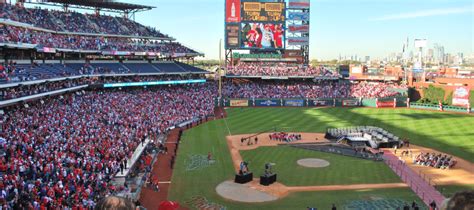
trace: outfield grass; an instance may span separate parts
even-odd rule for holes
[[[248,204],[230,201],[222,198],[215,192],[215,188],[219,183],[233,178],[234,170],[225,138],[229,131],[233,134],[253,133],[271,129],[276,127],[280,130],[299,132],[323,132],[329,126],[333,127],[357,125],[375,125],[384,128],[401,136],[409,135],[413,143],[431,147],[444,151],[454,151],[452,153],[472,161],[472,144],[468,135],[459,135],[454,138],[448,138],[444,136],[436,136],[442,134],[447,135],[455,132],[468,131],[460,125],[469,127],[468,123],[474,123],[473,118],[468,116],[424,111],[399,109],[395,110],[389,109],[302,109],[280,108],[270,109],[261,108],[257,109],[234,109],[228,110],[229,116],[226,121],[222,120],[213,121],[184,132],[183,139],[180,145],[172,180],[171,189],[168,199],[179,201],[183,206],[192,207],[185,203],[195,196],[203,196],[210,202],[220,204],[230,209],[303,209],[308,206],[317,207],[321,209],[328,209],[333,202],[339,207],[346,205],[350,205],[352,201],[360,204],[366,202],[369,206],[373,201],[377,205],[384,201],[390,202],[394,201],[410,202],[414,199],[422,203],[410,189],[386,189],[351,191],[299,192],[273,202],[268,202],[257,204]],[[372,183],[395,182],[400,180],[386,168],[372,162],[348,157],[333,157],[329,154],[284,147],[274,147],[242,152],[243,157],[251,159],[251,168],[257,176],[267,160],[272,160],[277,163],[275,170],[278,170],[279,180],[289,185],[322,185],[348,183]],[[334,170],[329,166],[327,171],[313,174],[311,169],[299,169],[294,160],[300,157],[319,157],[331,161],[338,170]],[[211,151],[217,162],[209,167],[191,171],[185,171],[186,166],[189,162],[189,155],[197,154],[206,155]],[[448,121],[450,125],[441,125],[440,119]],[[427,132],[422,128],[430,128],[433,133]],[[460,147],[465,149],[457,151]]]
[[[363,125],[377,126],[385,129],[403,138],[409,138],[412,143],[423,146],[433,148],[437,150],[458,156],[474,163],[474,117],[470,115],[454,114],[412,109],[385,109],[363,108],[324,108],[320,109],[308,108],[235,108],[233,109],[227,109],[229,116],[227,123],[232,134],[254,133],[275,128],[280,131],[301,132],[325,132],[326,128],[331,127],[339,127]]]
[[[361,184],[365,183],[369,184],[378,183],[393,183],[402,182],[400,178],[392,172],[390,168],[382,162],[349,157],[340,155],[320,152],[285,146],[280,146],[276,147],[262,147],[252,150],[241,151],[242,158],[249,162],[249,166],[256,176],[263,174],[264,164],[269,162],[277,164],[271,169],[278,174],[278,181],[288,186],[334,185],[355,184]],[[296,161],[305,158],[317,158],[326,160],[330,162],[329,167],[319,168],[309,168],[297,165]]]

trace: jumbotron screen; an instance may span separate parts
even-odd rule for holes
[[[285,49],[285,40],[286,2],[281,0],[226,0],[225,31],[225,49],[255,49],[276,50]]]
[[[241,23],[241,48],[246,49],[283,49],[285,41],[284,32],[283,28],[284,24],[280,23],[278,24],[268,23],[264,23],[258,22],[260,23]]]

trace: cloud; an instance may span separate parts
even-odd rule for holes
[[[448,8],[439,9],[425,10],[406,13],[402,13],[389,15],[384,16],[371,19],[369,20],[374,21],[384,21],[391,20],[410,19],[424,17],[438,16],[445,15],[457,14],[470,13],[474,12],[474,8],[470,6],[466,7]]]

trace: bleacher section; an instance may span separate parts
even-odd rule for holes
[[[325,138],[339,142],[345,141],[350,145],[357,146],[363,144],[372,148],[388,148],[392,147],[396,145],[400,145],[400,138],[389,132],[381,128],[376,127],[372,126],[355,126],[357,127],[337,128],[331,128],[327,129]]]

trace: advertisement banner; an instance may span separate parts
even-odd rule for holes
[[[305,46],[309,45],[309,37],[289,37],[288,40],[288,45],[292,45],[292,46],[296,45],[300,45]]]
[[[289,8],[296,9],[309,9],[310,5],[310,0],[289,0]]]
[[[352,107],[359,106],[359,101],[355,99],[351,99],[349,100],[343,100],[342,102],[342,106],[345,107]]]
[[[275,58],[279,59],[283,57],[282,56],[281,54],[247,54],[233,53],[233,56],[231,56],[235,59],[242,58],[256,58],[254,59],[263,58]]]
[[[285,100],[284,104],[286,105],[284,106],[289,106],[300,107],[304,106],[304,100]]]
[[[239,33],[240,29],[238,24],[226,24],[225,37],[226,41],[225,42],[226,49],[235,48],[239,48],[240,45],[239,40]]]
[[[332,106],[332,101],[322,100],[312,100],[312,105],[315,106]]]
[[[242,12],[241,13],[241,21],[260,22],[281,22],[285,21],[285,3],[279,2],[243,2]]]
[[[56,49],[55,48],[43,47],[43,52],[48,53],[56,53]]]
[[[289,25],[288,27],[288,31],[292,33],[308,33],[309,31],[309,25]]]
[[[102,54],[105,55],[120,55],[118,56],[123,55],[121,56],[127,55],[131,55],[131,52],[125,51],[102,51]]]
[[[241,21],[241,12],[240,8],[241,2],[240,0],[226,0],[226,16],[225,21],[228,23],[237,23]]]
[[[270,23],[242,23],[241,34],[241,48],[246,49],[283,49],[284,47],[285,39],[284,24],[280,23],[276,24]]]
[[[280,105],[280,100],[255,100],[255,106],[280,106],[281,104]]]
[[[459,106],[465,106],[465,107],[469,106],[470,90],[470,88],[468,87],[458,87],[454,90],[453,95],[452,105]]]
[[[395,101],[391,100],[392,101],[378,101],[377,100],[376,105],[378,108],[389,107],[395,107]]]
[[[309,13],[299,12],[289,12],[288,16],[288,20],[294,20],[305,21],[309,21],[310,17],[309,19]]]
[[[248,100],[230,100],[230,106],[232,107],[236,107],[249,106]]]
[[[146,54],[146,52],[134,52],[134,55],[139,56],[145,56]]]

